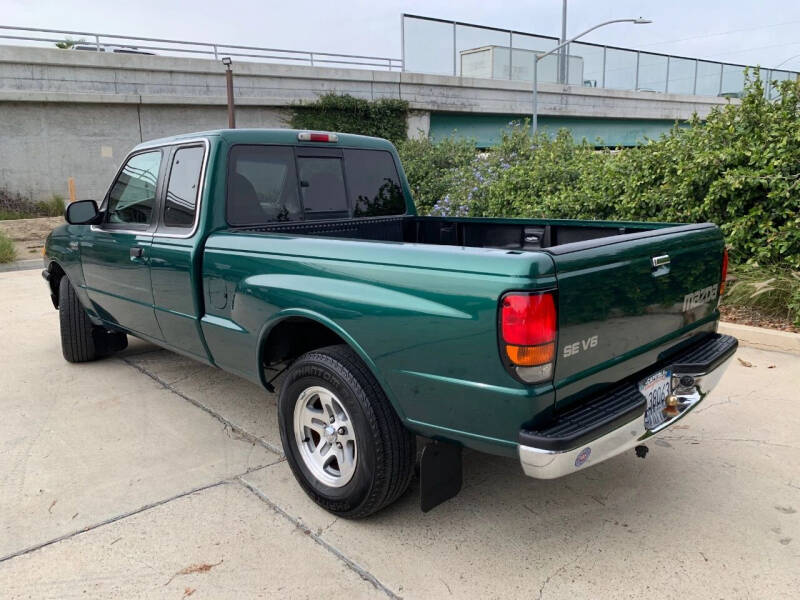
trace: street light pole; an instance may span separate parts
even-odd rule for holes
[[[226,68],[226,82],[227,100],[228,122],[228,128],[233,129],[235,128],[235,108],[234,99],[233,76],[231,67],[232,61],[230,57],[223,57],[222,62]]]
[[[776,65],[773,69],[777,69],[777,68],[782,66],[788,62],[799,57],[800,57],[800,54],[796,54],[786,59],[780,63]]]
[[[566,66],[567,52],[566,48],[562,48],[559,54],[559,62],[558,66],[559,70],[559,82],[563,84],[567,83],[567,79],[566,74],[567,70]],[[563,0],[562,5],[562,11],[561,34],[559,41],[562,45],[566,41],[567,17],[567,0]]]
[[[612,24],[617,23],[627,22],[635,24],[647,24],[652,23],[652,20],[647,19],[641,18],[616,19],[607,21],[596,25],[567,40],[545,53],[534,53],[533,72],[532,109],[532,134],[534,138],[538,131],[538,61],[558,51],[579,39],[589,33],[601,27]]]

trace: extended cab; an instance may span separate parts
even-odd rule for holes
[[[60,316],[63,356],[70,362],[88,361],[124,348],[129,334],[248,379],[271,391],[280,379],[278,406],[280,432],[286,457],[301,486],[319,504],[340,516],[363,517],[396,500],[407,488],[417,460],[416,434],[430,439],[419,462],[423,510],[457,493],[461,483],[461,447],[516,457],[527,476],[551,479],[587,468],[633,447],[643,456],[646,440],[687,415],[711,390],[736,350],[737,340],[717,333],[718,303],[728,265],[722,235],[716,225],[581,221],[418,217],[396,150],[388,141],[354,135],[286,130],[221,130],[162,139],[137,146],[124,161],[101,204],[85,200],[68,206],[67,223],[53,231],[46,243],[44,276]]]

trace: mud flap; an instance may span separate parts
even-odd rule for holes
[[[461,446],[439,441],[434,441],[427,444],[423,450],[420,460],[420,507],[423,512],[428,512],[440,504],[457,495],[462,488],[462,450]]]

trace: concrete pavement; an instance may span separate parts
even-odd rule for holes
[[[743,347],[717,390],[693,415],[653,442],[646,461],[629,454],[560,480],[536,481],[524,478],[516,461],[470,453],[465,456],[465,486],[460,496],[425,515],[417,510],[416,485],[395,505],[365,521],[340,520],[316,507],[299,489],[280,453],[274,397],[252,384],[134,339],[126,352],[96,363],[69,366],[60,355],[57,317],[37,271],[0,273],[0,415],[0,595],[4,598],[132,597],[137,598],[361,597],[632,598],[790,598],[800,589],[800,474],[800,420],[795,399],[800,378],[798,356]]]

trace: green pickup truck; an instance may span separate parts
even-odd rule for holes
[[[368,515],[397,500],[419,468],[421,505],[425,511],[459,492],[462,447],[517,458],[525,474],[535,478],[555,478],[582,470],[631,448],[644,457],[646,440],[689,413],[713,388],[736,350],[737,340],[717,333],[718,299],[726,279],[727,257],[721,232],[715,225],[623,222],[418,217],[396,150],[385,140],[354,135],[290,130],[221,130],[167,138],[139,145],[127,156],[101,204],[88,199],[68,205],[66,221],[47,238],[43,274],[59,314],[63,355],[70,362],[90,361],[126,347],[129,334],[250,380],[273,392],[279,380],[278,417],[284,452],[299,484],[320,506],[351,519]],[[417,435],[425,438],[418,468]]]

